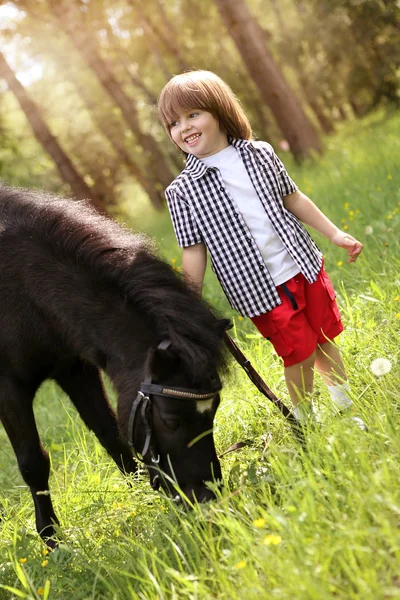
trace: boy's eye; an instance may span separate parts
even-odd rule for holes
[[[190,118],[198,116],[199,113],[197,112],[191,112],[189,116]]]
[[[178,123],[178,121],[175,121],[170,124],[170,128],[171,128],[175,127]]]

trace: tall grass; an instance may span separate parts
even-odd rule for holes
[[[216,500],[187,514],[151,490],[144,473],[139,473],[130,489],[92,435],[86,431],[66,397],[52,383],[45,383],[37,398],[36,411],[39,430],[52,459],[51,488],[64,542],[57,551],[47,554],[35,531],[31,498],[17,470],[15,459],[4,431],[0,429],[0,504],[3,517],[0,523],[0,598],[103,599],[261,599],[377,599],[400,598],[400,470],[399,403],[400,259],[399,249],[400,165],[400,115],[375,114],[365,121],[348,125],[330,139],[326,156],[300,169],[283,157],[294,179],[332,219],[364,242],[364,252],[356,264],[347,265],[345,253],[322,239],[317,240],[326,255],[327,268],[336,287],[346,329],[339,340],[351,381],[353,400],[369,431],[361,432],[350,420],[332,415],[325,389],[317,379],[316,400],[328,415],[323,426],[308,430],[305,448],[298,444],[281,416],[252,385],[238,366],[233,363],[216,420],[215,440],[220,453],[236,441],[247,441],[247,447],[222,457],[225,487]],[[247,320],[240,319],[230,310],[211,272],[207,274],[206,295],[218,310],[233,318],[235,338],[277,394],[287,402],[280,361]],[[180,260],[167,215],[143,218],[142,226],[158,238],[166,258],[180,268]],[[388,358],[392,366],[390,373],[377,378],[369,368],[375,358]]]

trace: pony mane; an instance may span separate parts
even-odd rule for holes
[[[52,254],[77,265],[101,280],[106,281],[136,310],[146,316],[155,329],[158,340],[168,338],[188,371],[197,379],[207,376],[211,367],[221,369],[226,365],[221,347],[221,327],[208,306],[191,290],[168,264],[157,256],[157,250],[153,241],[143,234],[134,234],[110,218],[100,214],[85,201],[68,199],[47,192],[4,186],[0,186],[0,237],[2,227],[22,238],[29,237],[50,248]]]

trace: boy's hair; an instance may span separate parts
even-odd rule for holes
[[[161,92],[158,102],[158,114],[161,122],[169,135],[172,123],[178,118],[180,112],[197,108],[210,112],[219,123],[220,127],[227,135],[240,139],[251,139],[253,135],[249,120],[244,111],[239,100],[228,85],[218,76],[212,72],[204,70],[196,70],[182,73],[173,77],[165,86]]]

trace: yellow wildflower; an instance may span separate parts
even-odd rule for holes
[[[392,175],[390,174],[388,174],[387,177],[388,180],[391,180],[392,179]]]
[[[263,542],[264,545],[277,545],[281,543],[282,542],[282,538],[280,535],[272,534],[267,534],[264,539]]]
[[[43,556],[46,556],[49,552],[50,551],[46,548],[43,548],[42,553]]]
[[[350,210],[349,213],[350,216],[354,216],[354,211],[352,210]]]
[[[394,299],[395,302],[399,301],[400,297],[398,294]]]
[[[257,528],[263,528],[266,524],[266,520],[263,518],[259,518],[253,521],[253,525]]]
[[[236,569],[241,569],[245,567],[246,565],[246,561],[244,560],[239,561],[236,565],[234,565],[235,570]]]
[[[47,566],[49,561],[46,559],[42,561],[41,564],[42,567],[46,567]]]
[[[377,191],[381,191],[382,187],[381,189],[381,186],[377,185],[376,188]]]
[[[344,225],[343,229],[346,230],[348,229],[348,225]]]
[[[345,210],[348,210],[350,205],[349,206],[349,202],[346,202],[344,205]]]
[[[337,263],[337,267],[338,265],[339,267],[343,265],[343,262],[342,261],[338,261]]]
[[[27,558],[20,558],[19,561],[20,564],[25,564],[27,562]]]
[[[241,321],[243,320],[243,317],[242,316],[238,316],[238,320]]]
[[[400,319],[400,313],[397,313],[396,315],[397,316],[395,317]]]
[[[44,588],[40,587],[37,590],[38,595],[42,596],[44,593]]]

